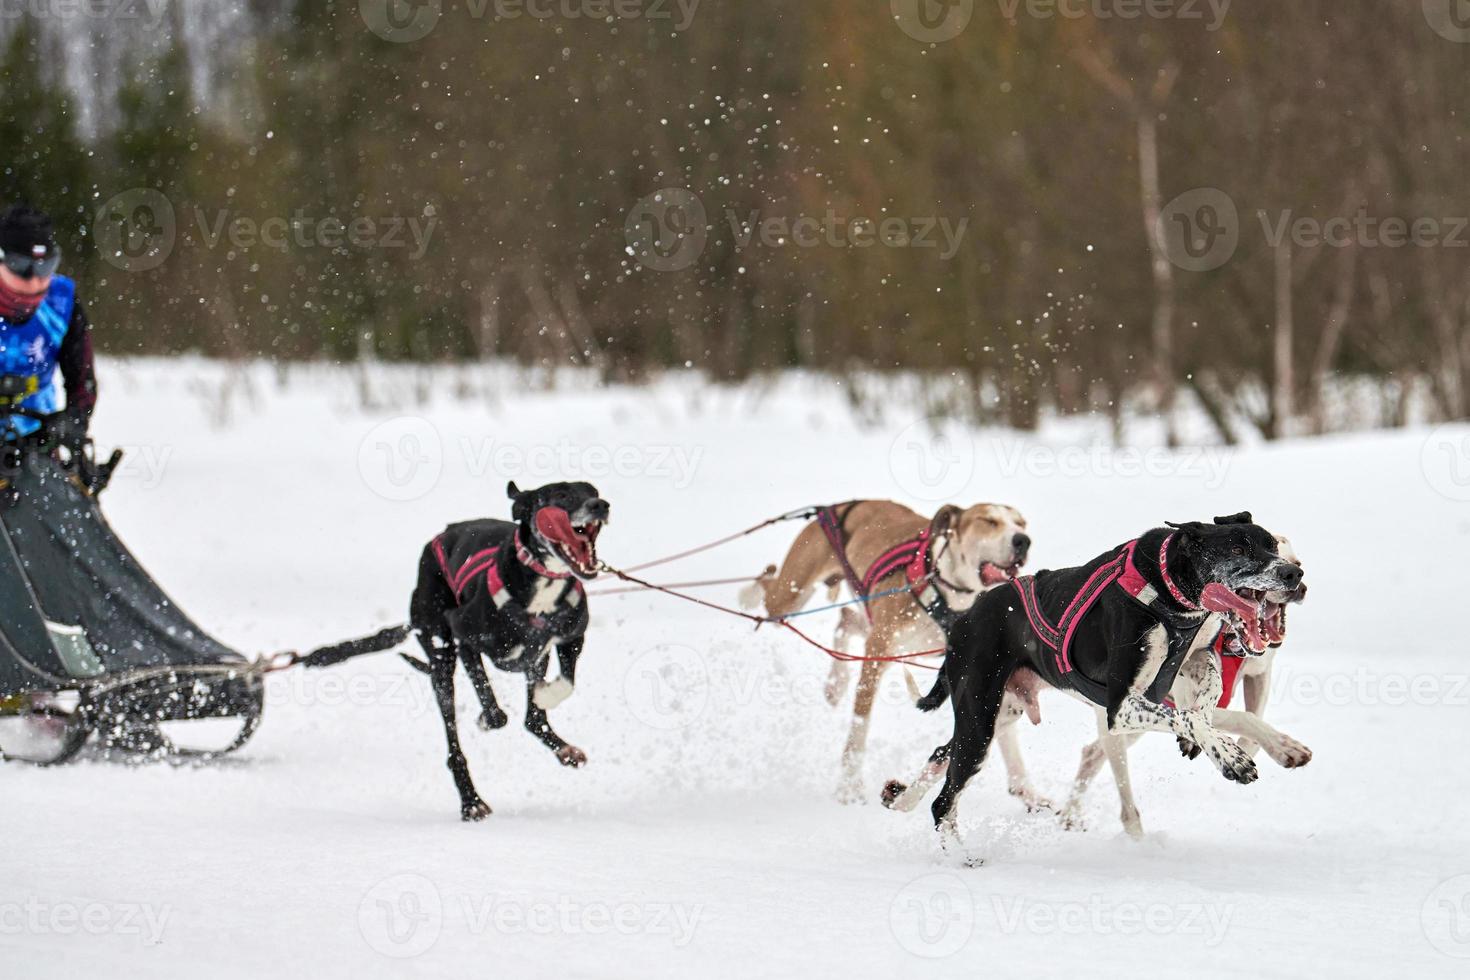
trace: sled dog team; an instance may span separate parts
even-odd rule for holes
[[[860,500],[817,509],[784,556],[741,594],[744,602],[774,619],[799,611],[819,589],[870,600],[842,609],[834,646],[860,652],[851,723],[841,762],[840,799],[862,799],[861,769],[868,725],[884,669],[897,658],[923,650],[945,650],[931,690],[916,702],[926,712],[950,703],[955,727],[911,782],[889,781],[881,793],[883,805],[903,812],[915,808],[942,779],[931,813],[945,844],[956,842],[956,799],[997,742],[1011,793],[1031,809],[1056,808],[1030,785],[1015,731],[1021,717],[1040,724],[1039,691],[1054,687],[1094,707],[1099,738],[1084,749],[1070,798],[1058,809],[1065,826],[1078,826],[1081,796],[1106,759],[1120,796],[1123,826],[1135,838],[1143,831],[1127,768],[1127,750],[1145,731],[1172,733],[1187,759],[1203,754],[1227,779],[1248,784],[1259,776],[1253,758],[1260,749],[1283,768],[1307,764],[1312,752],[1263,721],[1272,661],[1285,636],[1287,607],[1305,598],[1303,566],[1287,540],[1254,523],[1249,513],[1153,528],[1079,566],[1021,574],[1031,543],[1025,518],[1013,506],[942,506],[930,519],[892,501]],[[524,675],[528,691],[524,726],[569,767],[583,766],[588,755],[553,731],[547,714],[573,693],[588,621],[586,582],[598,575],[597,540],[612,508],[589,483],[557,483],[527,492],[510,483],[511,521],[479,520],[452,525],[424,547],[408,625],[306,657],[306,666],[319,667],[416,639],[427,659],[404,658],[430,676],[445,729],[449,763],[464,820],[481,820],[492,812],[475,788],[459,739],[454,700],[456,668],[462,665],[480,704],[479,727],[488,730],[507,725],[484,666]],[[825,696],[835,706],[851,683],[850,663],[834,659]],[[1231,707],[1237,683],[1243,687],[1244,710]],[[558,676],[547,680],[554,649]]]

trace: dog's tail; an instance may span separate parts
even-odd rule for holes
[[[753,612],[763,612],[765,600],[765,585],[775,577],[777,573],[776,565],[768,565],[766,569],[758,576],[738,591],[738,600],[741,608]]]
[[[950,693],[947,680],[941,671],[930,693],[921,697],[916,697],[915,702],[916,706],[923,712],[933,712],[943,705],[948,699]],[[911,694],[917,694],[917,688],[910,679],[910,688]]]
[[[410,635],[411,629],[407,624],[384,629],[371,636],[347,641],[319,648],[299,658],[298,663],[309,668],[322,668],[332,666],[360,656],[388,650],[401,644]]]

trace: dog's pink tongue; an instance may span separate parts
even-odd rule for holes
[[[1237,616],[1245,631],[1245,643],[1250,650],[1256,653],[1261,653],[1266,649],[1267,641],[1260,628],[1257,617],[1257,611],[1254,603],[1241,597],[1220,583],[1209,583],[1203,590],[1201,596],[1201,605],[1207,610],[1219,613],[1232,613]]]
[[[982,584],[987,587],[992,586],[1008,581],[1009,577],[1005,570],[992,563],[987,562],[981,565],[980,572]]]
[[[544,507],[535,516],[536,527],[544,537],[563,546],[567,552],[585,567],[590,564],[590,548],[573,530],[569,516],[566,511],[558,507]]]

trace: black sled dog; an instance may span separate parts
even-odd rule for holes
[[[589,483],[557,483],[522,492],[513,481],[507,488],[512,504],[512,522],[488,519],[453,524],[424,546],[407,626],[385,630],[375,636],[316,651],[300,661],[309,667],[323,667],[398,645],[412,633],[429,659],[403,658],[431,677],[448,744],[448,766],[459,794],[462,819],[476,822],[492,812],[476,791],[458,738],[454,694],[456,664],[463,664],[481,704],[480,728],[499,729],[508,723],[490,685],[484,661],[503,671],[524,674],[527,686],[526,728],[553,752],[564,766],[581,767],[587,760],[586,754],[557,735],[546,714],[572,694],[589,618],[583,581],[597,577],[596,541],[610,514],[610,505]],[[553,646],[558,663],[558,678],[546,680]]]
[[[1204,752],[1228,779],[1249,784],[1259,775],[1250,757],[1213,725],[1209,711],[1180,709],[1165,701],[1185,658],[1209,645],[1222,628],[1235,633],[1248,656],[1260,656],[1284,634],[1282,606],[1267,599],[1268,594],[1295,593],[1303,583],[1302,567],[1280,555],[1277,538],[1242,513],[1209,524],[1194,522],[1154,529],[1082,566],[1024,576],[982,595],[948,632],[949,648],[941,677],[918,707],[934,711],[950,697],[955,722],[951,741],[935,750],[927,767],[911,786],[892,780],[883,793],[884,804],[903,811],[912,807],[941,775],[946,779],[931,811],[944,841],[956,844],[955,805],[959,794],[981,765],[989,747],[1007,681],[1017,670],[1033,671],[1051,686],[1073,693],[1103,710],[1110,734],[1164,730]],[[1217,668],[1211,702],[1221,693]]]

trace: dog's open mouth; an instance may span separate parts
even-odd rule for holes
[[[1009,565],[1000,565],[990,562],[983,562],[979,569],[982,586],[989,588],[1014,579],[1022,566],[1022,562],[1015,562]]]
[[[557,554],[579,578],[592,579],[598,575],[598,561],[596,551],[596,541],[603,525],[601,520],[593,520],[583,524],[573,524],[567,512],[558,507],[546,507],[536,514],[537,530]]]
[[[1220,583],[1211,583],[1205,586],[1201,596],[1201,605],[1207,610],[1225,615],[1226,627],[1235,634],[1233,645],[1240,645],[1252,655],[1261,655],[1270,647],[1280,645],[1286,636],[1286,603],[1300,601],[1306,590],[1304,586],[1287,596],[1254,589],[1233,590]]]

